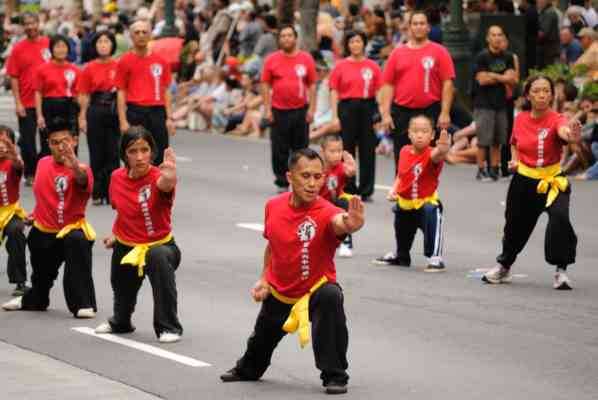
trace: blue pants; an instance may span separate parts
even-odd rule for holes
[[[404,265],[411,265],[410,251],[418,228],[421,229],[424,235],[424,255],[429,258],[442,256],[443,237],[442,230],[442,205],[426,204],[418,210],[405,210],[401,209],[397,206],[394,211],[395,213],[395,222],[394,222],[397,251],[396,255],[398,260]]]

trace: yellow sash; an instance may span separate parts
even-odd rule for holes
[[[18,202],[14,203],[0,207],[0,244],[2,241],[2,233],[4,229],[15,215],[21,219],[25,219],[27,215],[25,210],[20,206]]]
[[[34,227],[41,231],[45,233],[56,233],[56,238],[60,239],[63,238],[73,230],[81,229],[85,236],[88,241],[94,241],[96,237],[96,233],[94,229],[88,221],[84,217],[76,222],[69,224],[65,226],[59,230],[48,228],[42,225],[38,221],[34,221]]]
[[[548,192],[546,207],[549,207],[554,201],[560,192],[566,191],[569,183],[566,177],[560,176],[561,170],[560,164],[558,163],[545,167],[540,167],[532,168],[519,161],[517,171],[520,175],[540,181],[537,186],[537,193],[543,194]]]
[[[417,210],[421,208],[424,204],[428,204],[439,205],[439,198],[437,192],[434,192],[434,194],[430,196],[424,198],[408,199],[398,196],[397,203],[399,207],[403,210]]]
[[[165,244],[169,242],[174,238],[171,232],[167,236],[162,239],[153,242],[145,243],[133,243],[122,240],[116,236],[116,240],[120,243],[126,246],[132,247],[134,248],[124,256],[121,261],[121,265],[128,264],[138,267],[138,276],[141,277],[144,275],[144,267],[146,264],[146,254],[151,248]]]
[[[342,200],[350,201],[354,196],[354,195],[346,193],[343,192],[338,198]]]
[[[272,295],[278,300],[287,304],[293,304],[288,317],[282,328],[288,333],[294,333],[298,330],[299,342],[302,349],[310,340],[309,304],[310,295],[329,280],[324,276],[315,283],[305,295],[299,298],[293,298],[287,297],[277,292],[274,288],[270,288]]]

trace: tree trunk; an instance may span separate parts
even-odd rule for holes
[[[302,38],[301,47],[307,51],[313,51],[318,49],[317,36],[317,21],[319,9],[319,0],[300,0],[299,6],[300,14],[301,40]]]
[[[294,21],[295,0],[279,0],[277,5],[277,9],[278,19],[279,26],[286,25],[293,25]]]

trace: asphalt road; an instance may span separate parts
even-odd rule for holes
[[[414,268],[372,266],[371,260],[393,248],[392,213],[381,189],[367,207],[367,226],[355,236],[355,257],[337,260],[338,278],[344,289],[350,334],[349,363],[349,393],[343,398],[356,399],[596,399],[598,367],[598,295],[596,183],[573,183],[572,217],[579,239],[577,264],[569,268],[575,291],[559,292],[552,290],[552,270],[543,260],[545,216],[540,221],[528,245],[514,267],[517,277],[512,285],[484,286],[475,270],[493,267],[500,241],[507,181],[491,184],[476,184],[472,167],[447,167],[442,175],[440,193],[445,205],[445,259],[449,270],[442,274],[424,274],[421,233],[413,246]],[[72,327],[94,327],[111,315],[112,297],[109,281],[109,251],[96,242],[93,261],[99,311],[96,320],[75,320],[66,309],[60,279],[56,283],[48,312],[0,312],[0,341],[7,342],[165,399],[309,399],[324,397],[310,347],[300,351],[296,336],[287,337],[276,351],[272,365],[260,382],[222,384],[218,377],[241,355],[259,308],[249,297],[249,289],[258,277],[265,242],[259,232],[237,227],[238,223],[262,223],[265,199],[274,194],[267,142],[242,140],[180,131],[174,141],[180,177],[174,214],[174,233],[184,255],[177,274],[180,318],[185,330],[181,343],[158,345],[152,329],[152,297],[148,281],[143,284],[134,318],[137,331],[123,337],[211,364],[205,367],[194,367],[75,331]],[[114,214],[109,208],[88,206],[88,216],[100,236],[109,233]],[[393,167],[389,159],[378,159],[378,184],[391,185]],[[0,279],[0,300],[9,300],[11,289],[4,274]],[[24,188],[22,204],[31,209],[31,190]],[[0,255],[0,270],[5,270],[5,250]]]

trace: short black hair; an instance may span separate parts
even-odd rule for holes
[[[26,18],[31,18],[39,22],[39,16],[37,13],[33,13],[33,12],[28,11],[23,13],[22,14],[20,19],[23,23]]]
[[[279,30],[279,36],[282,31],[286,29],[291,29],[296,39],[297,37],[298,39],[298,33],[296,29],[293,25],[289,24],[285,24],[281,26]]]
[[[532,107],[530,102],[527,98],[530,92],[532,84],[537,81],[543,79],[549,83],[551,94],[554,98],[555,92],[555,85],[552,79],[547,76],[542,74],[538,74],[530,77],[525,83],[522,96],[526,98],[522,108],[525,111],[530,111]]]
[[[60,116],[56,116],[46,121],[46,126],[45,131],[49,139],[50,135],[56,132],[61,132],[66,131],[72,136],[76,136],[73,125],[73,121],[67,118]]]
[[[0,125],[0,134],[3,133],[5,133],[14,145],[15,141],[16,143],[16,138],[14,130],[8,126],[4,125]]]
[[[336,134],[331,134],[324,137],[321,142],[321,147],[324,148],[331,142],[339,142],[343,143],[343,141],[340,135]]]
[[[349,56],[350,55],[349,44],[350,40],[357,36],[361,37],[362,40],[364,45],[364,54],[367,43],[367,36],[363,31],[357,30],[353,30],[355,31],[348,31],[345,35],[344,44],[344,48],[345,56]]]
[[[427,120],[432,128],[433,131],[434,129],[434,123],[432,119],[428,116],[424,114],[417,114],[409,119],[408,127],[409,126],[410,128],[412,121],[413,121],[417,119],[423,119]]]
[[[277,28],[278,22],[276,16],[275,16],[271,14],[265,14],[267,15],[263,15],[262,18],[264,21],[266,25],[270,30],[274,30]]]
[[[93,37],[91,43],[91,49],[93,57],[92,58],[94,59],[99,57],[96,46],[99,39],[103,36],[107,37],[111,41],[112,46],[110,54],[111,56],[115,54],[117,46],[115,35],[111,32],[107,30],[103,30],[96,33]]]
[[[59,34],[55,34],[57,35],[53,35],[50,39],[49,46],[49,50],[52,56],[53,59],[54,57],[54,47],[60,42],[62,42],[66,44],[68,51],[69,54],[71,50],[71,46],[69,41],[67,37],[63,35]]]
[[[296,151],[291,154],[288,161],[288,167],[289,171],[293,169],[297,164],[301,158],[306,158],[311,161],[312,160],[319,160],[323,167],[324,166],[324,162],[318,152],[310,148],[305,148]]]
[[[412,12],[409,17],[408,24],[410,25],[412,21],[414,16],[418,15],[422,15],[425,16],[426,20],[426,21],[429,25],[430,21],[428,14],[423,10],[416,10]]]
[[[142,140],[146,141],[149,145],[151,150],[152,155],[152,159],[156,156],[157,152],[156,150],[157,148],[155,141],[151,133],[146,129],[143,126],[137,125],[131,127],[121,136],[119,152],[119,155],[124,164],[126,168],[130,168],[127,162],[126,151],[128,147],[138,140]]]

